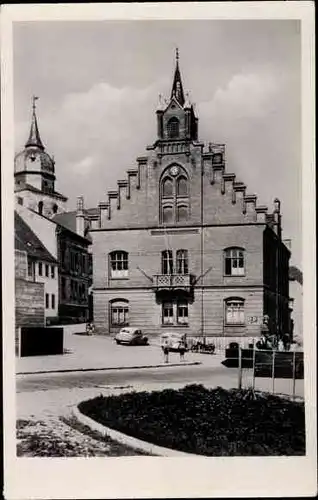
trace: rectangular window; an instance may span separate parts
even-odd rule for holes
[[[48,277],[49,277],[49,265],[46,264],[45,267],[45,276]]]
[[[19,205],[23,205],[23,198],[22,197],[18,197],[17,200]]]
[[[42,276],[43,273],[42,262],[39,262],[38,265],[38,272],[39,276]]]
[[[127,326],[129,323],[129,311],[128,306],[115,306],[115,305],[111,307],[111,322],[112,326]]]
[[[176,256],[177,274],[188,274],[188,254],[187,250],[178,250]]]
[[[61,295],[63,300],[67,299],[66,298],[66,281],[64,277],[62,277],[61,280]]]
[[[162,323],[165,325],[174,324],[174,315],[173,304],[170,302],[164,302],[162,305]]]
[[[34,275],[34,262],[30,259],[28,257],[28,276],[33,277]]]
[[[244,302],[240,301],[232,301],[226,303],[226,324],[229,325],[244,325],[245,321],[244,312]]]
[[[169,274],[173,274],[173,255],[172,250],[166,250],[162,252],[162,274],[166,275]]]
[[[188,324],[188,304],[186,301],[182,301],[182,302],[177,303],[177,323],[183,325]]]
[[[229,249],[225,251],[225,267],[224,271],[226,276],[242,276],[245,274],[244,263],[244,251],[239,249]]]
[[[51,305],[52,309],[55,309],[55,296],[53,293],[51,296]]]
[[[45,306],[47,310],[49,307],[49,295],[47,292],[45,295]]]
[[[53,265],[51,265],[51,278],[55,278],[55,266]]]
[[[162,304],[162,325],[172,325],[187,326],[189,323],[188,306],[188,302],[185,300],[180,301],[176,300],[177,301],[164,301]]]
[[[126,252],[120,251],[116,251],[111,253],[110,258],[110,264],[111,278],[116,279],[128,278],[128,255]]]

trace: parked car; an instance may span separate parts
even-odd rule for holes
[[[187,344],[184,335],[179,334],[171,332],[163,333],[160,337],[160,343],[161,347],[168,345],[169,351],[172,352],[179,352],[180,348],[180,346],[184,346],[185,344],[186,349],[185,349],[187,352]]]
[[[125,327],[120,330],[116,335],[115,340],[117,344],[134,345],[147,345],[148,343],[148,338],[144,335],[140,329],[129,327]]]

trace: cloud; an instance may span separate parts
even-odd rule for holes
[[[126,170],[133,167],[137,156],[146,154],[145,147],[156,140],[156,118],[155,111],[158,93],[170,87],[170,82],[165,79],[142,89],[127,86],[118,88],[107,82],[100,82],[81,92],[68,92],[55,108],[44,107],[45,103],[40,102],[39,121],[41,135],[49,153],[53,153],[56,161],[57,189],[69,197],[69,209],[73,207],[77,195],[84,194],[86,206],[94,206],[106,199],[108,190],[116,188],[118,179],[126,178]],[[289,215],[285,217],[286,236],[294,231],[294,225],[300,223],[295,206],[299,206],[298,180],[300,164],[299,142],[293,140],[299,132],[297,128],[300,118],[291,103],[291,96],[295,96],[295,92],[290,90],[290,75],[280,73],[279,68],[261,67],[252,71],[233,74],[215,90],[212,100],[197,102],[197,113],[199,117],[199,136],[206,142],[225,142],[227,149],[227,170],[236,173],[237,179],[247,183],[248,192],[258,194],[258,203],[271,205],[275,196],[281,197],[283,212]],[[22,122],[17,125],[17,136],[24,144],[29,128],[29,123]],[[286,188],[286,172],[289,168],[289,182]]]

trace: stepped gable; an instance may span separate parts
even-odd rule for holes
[[[159,207],[162,206],[161,183],[162,176],[176,164],[178,171],[183,172],[189,182],[188,206],[190,207],[188,220],[183,221],[182,225],[217,224],[231,224],[258,223],[267,224],[276,231],[280,231],[281,217],[279,200],[274,200],[273,212],[269,213],[267,206],[258,204],[256,195],[248,192],[245,183],[237,179],[235,173],[227,171],[225,145],[211,142],[205,145],[197,139],[198,121],[194,111],[194,106],[190,101],[189,94],[184,92],[179,65],[179,54],[177,50],[176,63],[170,99],[165,101],[160,94],[159,104],[156,110],[157,120],[157,140],[146,148],[147,155],[136,158],[136,167],[126,170],[126,179],[118,180],[116,189],[108,191],[104,200],[98,204],[98,226],[102,228],[139,227],[162,226],[162,215]],[[202,196],[204,215],[202,220],[199,208]],[[201,193],[201,167],[203,171],[203,190]]]

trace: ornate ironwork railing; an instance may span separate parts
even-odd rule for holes
[[[158,289],[162,289],[167,288],[171,289],[182,288],[180,289],[186,288],[190,288],[191,284],[191,274],[161,274],[159,275],[154,275],[154,287]]]

